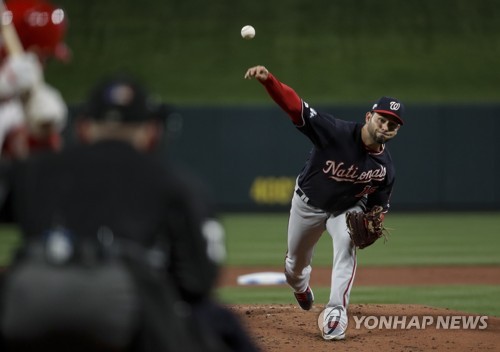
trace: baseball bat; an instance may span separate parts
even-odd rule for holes
[[[24,53],[24,49],[15,28],[12,20],[12,16],[8,16],[8,11],[3,0],[0,1],[1,25],[1,31],[4,42],[4,45],[9,55],[16,55]]]

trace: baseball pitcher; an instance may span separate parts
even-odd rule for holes
[[[270,96],[288,115],[297,129],[310,139],[313,145],[310,155],[298,177],[292,200],[288,228],[288,249],[285,261],[285,273],[287,282],[294,291],[295,298],[302,309],[309,310],[313,306],[314,296],[310,285],[311,263],[315,246],[325,229],[333,240],[333,264],[330,296],[319,325],[325,340],[344,340],[347,327],[347,308],[356,270],[356,249],[368,246],[383,234],[382,220],[389,207],[389,202],[395,178],[395,171],[386,143],[397,135],[399,128],[403,124],[402,115],[404,107],[397,98],[383,97],[365,114],[364,123],[344,121],[316,110],[298,96],[294,90],[281,82],[263,66],[256,66],[248,69],[245,75],[246,79],[256,78],[265,88]]]

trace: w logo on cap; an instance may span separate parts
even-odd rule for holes
[[[399,110],[401,105],[400,103],[395,101],[391,101],[389,105],[389,106],[391,110],[395,110],[395,111]]]

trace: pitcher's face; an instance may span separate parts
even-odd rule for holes
[[[370,136],[376,143],[383,144],[396,136],[400,126],[398,123],[389,117],[380,114],[375,112],[369,112],[366,116],[366,120],[367,130]]]

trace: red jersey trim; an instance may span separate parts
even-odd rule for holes
[[[300,127],[304,125],[304,122],[302,116],[302,100],[292,88],[281,82],[270,73],[269,74],[267,80],[263,81],[258,80],[263,84],[271,98],[286,112],[294,124]]]

